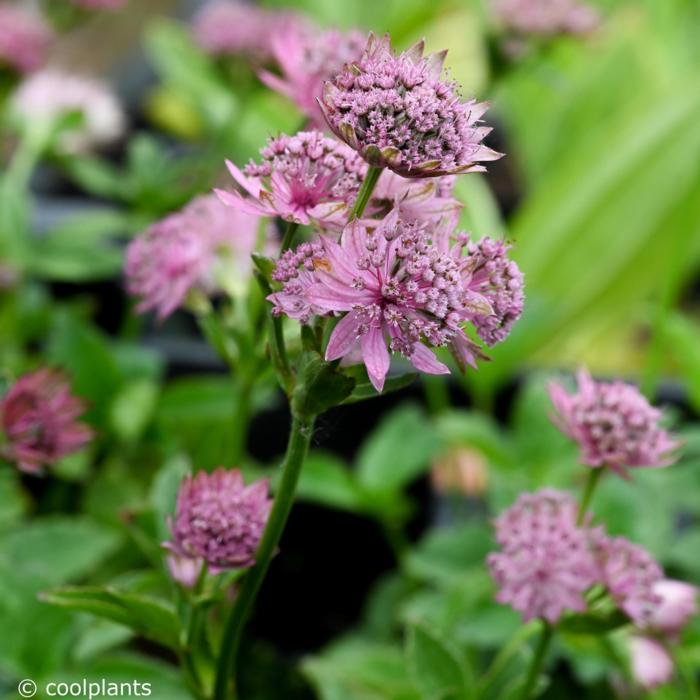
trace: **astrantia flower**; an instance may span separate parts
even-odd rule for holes
[[[125,117],[120,104],[107,85],[93,79],[52,70],[46,70],[34,74],[19,86],[13,97],[13,107],[19,119],[55,121],[75,111],[82,115],[82,122],[74,128],[65,130],[61,133],[57,148],[67,152],[82,152],[113,142],[121,136],[125,127]]]
[[[284,135],[271,139],[261,151],[262,162],[258,164],[251,161],[242,172],[231,162],[227,162],[229,170],[243,192],[217,190],[220,199],[226,204],[252,214],[267,216],[278,216],[287,221],[303,224],[315,223],[319,226],[338,229],[347,218],[349,204],[354,201],[366,170],[364,162],[347,146],[317,131],[309,131],[290,136]]]
[[[497,21],[505,30],[517,35],[547,37],[563,34],[584,34],[596,28],[600,20],[599,14],[593,7],[577,0],[492,0],[492,8]]]
[[[133,240],[127,249],[125,270],[129,292],[141,299],[136,311],[143,312],[154,309],[162,320],[182,304],[190,292],[195,289],[208,295],[224,289],[232,293],[240,291],[250,278],[251,270],[250,254],[256,249],[260,218],[242,211],[227,209],[214,194],[198,197],[183,209],[150,226],[145,233]]]
[[[343,358],[346,363],[364,361],[371,383],[381,392],[390,364],[390,351],[404,356],[420,371],[432,374],[449,373],[448,367],[438,360],[430,347],[449,346],[458,357],[473,364],[480,353],[477,346],[465,336],[463,325],[471,321],[478,330],[485,318],[496,313],[489,299],[498,295],[491,282],[480,274],[480,255],[462,255],[470,240],[462,234],[450,250],[444,242],[444,232],[431,236],[427,227],[417,222],[403,222],[394,210],[380,222],[355,220],[344,229],[340,245],[328,237],[283,255],[272,278],[284,285],[282,291],[270,296],[276,311],[307,322],[312,315],[344,315],[331,334],[326,351],[327,361]]]
[[[52,32],[39,15],[21,7],[5,3],[0,3],[0,69],[6,65],[21,73],[27,73],[37,69],[44,63],[52,37]]]
[[[654,593],[659,599],[652,611],[648,621],[648,628],[670,639],[675,639],[691,618],[697,614],[698,610],[697,602],[698,590],[695,586],[684,582],[670,579],[664,579],[657,582],[652,589]]]
[[[268,483],[266,479],[245,486],[241,471],[220,468],[211,473],[199,472],[195,478],[187,477],[182,483],[178,493],[175,519],[171,523],[173,541],[166,543],[167,547],[180,556],[205,560],[213,574],[226,569],[251,567],[255,562],[255,554],[264,531],[272,503],[268,496]]]
[[[525,621],[535,618],[542,618],[555,624],[565,611],[582,612],[586,609],[584,594],[599,578],[599,569],[594,555],[592,534],[588,527],[576,527],[577,505],[567,494],[550,490],[544,490],[531,494],[522,494],[513,505],[495,520],[495,535],[502,551],[488,556],[489,569],[499,589],[496,599],[521,613]]]
[[[345,32],[334,29],[321,32],[317,30],[305,27],[298,23],[290,27],[284,27],[273,32],[270,38],[271,47],[274,58],[282,73],[281,77],[268,71],[259,72],[260,78],[267,86],[285,96],[295,103],[303,114],[309,117],[314,127],[325,128],[326,123],[319,108],[318,101],[322,94],[324,82],[342,69],[345,64],[360,58],[366,43],[366,34],[357,30]]]
[[[641,635],[634,635],[628,640],[632,675],[635,681],[644,688],[649,690],[670,681],[673,675],[673,661],[668,651],[661,642],[653,638]]]
[[[92,429],[77,420],[85,411],[85,404],[71,393],[71,387],[63,375],[54,370],[42,369],[18,379],[0,401],[0,426],[5,439],[0,438],[0,456],[14,463],[23,471],[30,473],[39,473],[44,466],[50,466],[85,446],[93,436]]]
[[[324,85],[321,106],[331,130],[358,152],[373,166],[387,167],[405,177],[427,177],[484,170],[483,161],[497,160],[501,155],[483,145],[482,141],[491,129],[478,124],[488,105],[473,101],[461,102],[456,83],[440,78],[446,51],[423,58],[423,42],[397,56],[392,53],[388,35],[379,40],[371,33],[362,58],[348,65]]]
[[[580,370],[577,376],[579,392],[570,396],[560,384],[550,383],[549,394],[556,411],[553,420],[559,429],[579,444],[581,461],[591,467],[608,466],[624,476],[628,467],[660,467],[670,465],[674,460],[668,456],[678,445],[659,424],[662,414],[658,409],[652,407],[636,387],[618,381],[611,383],[595,382],[585,370]]]
[[[661,600],[661,596],[656,591],[656,587],[663,577],[663,572],[651,555],[642,548],[621,537],[605,538],[598,543],[598,557],[601,567],[603,583],[617,605],[638,627],[643,629],[648,626]]]
[[[236,0],[215,0],[205,5],[195,17],[193,28],[194,37],[201,48],[208,53],[217,56],[239,56],[251,58],[260,62],[270,60],[273,54],[271,40],[272,36],[285,31],[292,31],[296,25],[303,23],[297,16],[289,12],[269,11],[254,4]]]

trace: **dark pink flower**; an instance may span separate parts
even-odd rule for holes
[[[607,466],[624,476],[628,467],[663,467],[673,463],[674,459],[668,455],[680,445],[659,424],[662,415],[661,411],[651,406],[636,387],[618,381],[611,383],[595,382],[583,368],[577,373],[578,393],[571,395],[559,384],[552,382],[549,386],[549,394],[556,411],[553,420],[559,429],[579,444],[581,461],[591,467]]]
[[[496,599],[521,613],[526,621],[535,618],[542,618],[555,624],[565,611],[584,612],[586,608],[584,593],[599,580],[600,574],[594,551],[594,533],[586,526],[576,527],[577,504],[566,493],[550,490],[544,490],[531,494],[522,494],[515,503],[495,520],[495,535],[502,551],[488,556],[489,570],[499,589]]]
[[[2,2],[0,6],[0,70],[5,64],[21,73],[26,73],[36,70],[45,62],[53,34],[40,15],[18,6]]]
[[[402,354],[420,371],[431,374],[449,373],[447,366],[440,362],[429,347],[449,346],[458,357],[473,364],[481,351],[465,334],[463,326],[471,322],[478,331],[485,317],[498,313],[490,301],[498,295],[490,278],[481,274],[482,258],[477,248],[474,255],[462,255],[469,242],[467,235],[458,235],[456,244],[449,248],[449,232],[428,229],[420,223],[402,221],[394,209],[382,221],[353,221],[343,231],[340,244],[329,237],[284,254],[272,278],[284,285],[282,291],[270,296],[276,312],[307,322],[312,315],[343,315],[330,336],[326,352],[327,361],[343,358],[346,363],[364,362],[370,379],[377,390],[381,392],[390,364],[390,352]]]
[[[29,473],[40,473],[43,467],[53,465],[65,457],[79,450],[87,444],[93,436],[93,430],[77,420],[85,411],[85,403],[72,394],[70,385],[61,373],[48,369],[41,369],[18,379],[0,401],[0,425],[4,434],[4,445],[0,446],[1,457],[17,464],[18,468]]]
[[[298,24],[292,26],[279,28],[271,33],[270,42],[273,55],[282,73],[281,77],[268,71],[261,71],[258,76],[269,87],[290,99],[311,121],[313,127],[323,129],[327,125],[319,108],[318,101],[322,95],[324,82],[341,70],[346,63],[359,59],[366,44],[366,34],[357,30],[346,32],[334,29],[321,31]]]
[[[502,156],[481,143],[491,129],[478,124],[489,105],[473,101],[461,102],[456,83],[440,78],[446,51],[423,58],[423,42],[397,56],[392,52],[388,35],[379,40],[371,33],[361,59],[347,65],[325,84],[320,106],[332,131],[354,149],[371,165],[388,168],[405,177],[428,177],[484,170],[483,162],[497,159]]]
[[[348,216],[348,207],[354,201],[366,170],[364,162],[347,146],[317,131],[300,132],[293,136],[282,135],[269,141],[266,147],[261,150],[262,160],[261,164],[249,163],[242,173],[233,163],[227,162],[229,170],[241,190],[231,192],[216,190],[220,198],[227,205],[258,216],[278,216],[287,221],[303,224],[313,223],[322,228],[339,229]]]
[[[142,312],[154,310],[162,320],[182,304],[193,289],[208,295],[221,290],[234,294],[241,292],[246,286],[251,274],[251,254],[256,248],[260,224],[260,217],[241,211],[227,209],[214,194],[197,197],[181,211],[171,215],[149,227],[146,232],[132,241],[127,249],[125,270],[129,293],[141,298],[136,310]]]
[[[561,34],[582,34],[590,32],[597,27],[600,21],[599,13],[591,6],[579,0],[492,0],[492,8],[496,19],[503,29],[513,34],[523,36],[549,37]]]
[[[173,541],[164,545],[180,557],[205,560],[213,574],[227,569],[251,567],[255,562],[255,555],[266,525],[272,502],[268,496],[268,481],[264,479],[245,486],[241,471],[219,468],[210,474],[200,470],[196,477],[187,476],[181,484],[177,499],[176,514],[171,526]]]
[[[672,658],[665,646],[659,641],[651,637],[640,635],[632,635],[628,641],[632,675],[635,681],[645,689],[650,690],[666,683],[672,679],[674,667]]]

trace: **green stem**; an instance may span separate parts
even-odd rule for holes
[[[237,378],[236,405],[233,412],[230,451],[230,464],[235,466],[239,463],[245,452],[246,443],[251,414],[251,402],[254,384],[257,373],[248,367],[241,367]]]
[[[288,222],[286,230],[282,240],[280,253],[283,253],[287,250],[291,248],[297,231],[300,224],[291,221]]]
[[[694,673],[691,667],[685,659],[681,649],[676,649],[672,654],[674,662],[681,680],[687,691],[690,700],[700,700],[700,693]]]
[[[286,454],[282,469],[282,478],[275,495],[274,502],[265,531],[256,555],[256,563],[247,574],[240,588],[236,600],[226,623],[218,661],[214,699],[219,700],[227,700],[235,676],[237,655],[244,627],[252,611],[252,607],[265,577],[288,518],[293,503],[299,476],[308,450],[313,428],[313,418],[302,419],[294,417]]]
[[[427,402],[429,413],[433,416],[439,416],[446,412],[450,406],[450,400],[448,386],[444,377],[432,375],[423,375],[423,382],[424,394]]]
[[[520,696],[520,700],[530,700],[538,679],[541,673],[545,657],[552,639],[554,630],[547,622],[543,620],[543,627],[541,635]]]
[[[349,219],[351,221],[362,216],[374,190],[378,180],[384,168],[374,166],[370,166],[360,189]]]
[[[583,525],[585,517],[591,502],[593,494],[603,472],[606,467],[600,467],[596,468],[590,469],[582,498],[579,507],[576,524],[579,526]]]

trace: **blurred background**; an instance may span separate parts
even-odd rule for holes
[[[486,0],[293,0],[258,4],[267,12],[258,33],[245,37],[222,21],[206,24],[206,2],[168,0],[0,2],[0,8],[0,379],[4,382],[43,361],[68,370],[100,439],[88,453],[66,460],[51,479],[33,480],[0,470],[0,693],[14,698],[17,678],[73,678],[92,674],[153,677],[160,698],[189,697],[169,658],[115,624],[74,617],[35,599],[48,586],[77,581],[115,581],[138,589],[158,585],[140,573],[148,560],[131,525],[140,522],[155,542],[163,538],[177,483],[186,470],[239,461],[250,474],[270,474],[285,445],[288,415],[270,372],[248,379],[249,407],[241,418],[239,389],[192,314],[181,310],[163,322],[135,315],[122,278],[123,250],[131,237],[225,179],[223,160],[246,163],[273,134],[297,131],[306,120],[291,101],[262,84],[256,71],[276,67],[264,44],[277,18],[291,12],[320,27],[390,33],[394,46],[404,49],[424,36],[429,52],[449,48],[446,65],[465,96],[490,101],[488,145],[507,155],[487,172],[459,177],[454,194],[465,205],[459,225],[477,236],[506,236],[526,279],[526,312],[512,334],[476,372],[426,382],[360,406],[340,407],[322,419],[301,485],[302,502],[293,515],[245,646],[247,699],[409,700],[399,642],[406,619],[430,619],[478,659],[494,654],[518,626],[518,617],[494,604],[482,560],[491,547],[486,520],[526,488],[580,486],[575,452],[549,423],[545,381],[584,364],[596,375],[638,381],[647,395],[666,405],[670,421],[685,440],[684,459],[673,470],[643,472],[630,484],[604,482],[597,509],[612,530],[646,545],[677,576],[700,583],[700,431],[695,423],[700,405],[700,6],[699,0],[590,0],[584,20],[547,26],[516,25]],[[603,698],[647,696],[619,676],[613,651],[571,637],[559,643],[557,672],[543,698]],[[21,98],[24,85],[46,71],[90,76],[99,82],[81,109],[47,123],[45,95]],[[43,17],[44,33],[27,62],[10,37],[8,7]],[[700,627],[684,640],[682,668],[692,679],[700,664]],[[648,695],[664,700],[692,697],[687,685],[676,683]],[[245,451],[231,447],[242,430]],[[62,139],[72,129],[91,138]]]

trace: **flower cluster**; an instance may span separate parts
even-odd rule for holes
[[[585,34],[596,28],[600,20],[598,13],[593,7],[577,0],[492,0],[492,9],[499,24],[506,30],[516,35],[547,37],[563,34]]]
[[[215,573],[228,569],[251,567],[255,562],[255,554],[262,536],[272,504],[268,496],[268,480],[260,480],[246,486],[240,471],[219,468],[211,473],[199,472],[196,477],[187,476],[179,488],[175,516],[171,523],[173,541],[163,544],[177,557],[172,564],[183,578],[190,578],[197,567],[188,566],[186,570],[181,558],[206,562],[211,572]]]
[[[195,289],[208,295],[222,289],[236,294],[247,282],[251,273],[250,255],[256,248],[260,225],[260,217],[237,210],[230,213],[213,194],[198,197],[183,209],[150,226],[145,233],[133,240],[127,249],[125,270],[129,292],[142,299],[136,309],[140,312],[155,310],[160,319],[165,318],[183,303],[190,292]]]
[[[39,15],[17,6],[4,3],[0,3],[0,69],[5,65],[20,73],[26,73],[36,70],[45,62],[50,43],[53,37],[52,32]]]
[[[662,414],[658,409],[652,407],[636,387],[618,381],[611,383],[595,382],[584,369],[577,374],[578,392],[570,396],[560,384],[551,383],[549,389],[550,397],[556,411],[553,422],[567,435],[578,443],[582,463],[595,468],[607,466],[624,476],[628,467],[658,467],[670,465],[674,460],[667,455],[679,445],[659,424]]]
[[[360,60],[347,65],[325,84],[320,106],[332,131],[361,154],[370,165],[389,168],[405,177],[424,177],[484,170],[483,162],[497,159],[501,155],[483,145],[482,141],[491,129],[478,124],[488,105],[473,101],[461,102],[455,83],[441,78],[445,52],[423,58],[423,42],[397,56],[392,53],[388,35],[379,40],[371,34]]]
[[[89,442],[93,435],[92,429],[77,420],[85,411],[85,403],[71,393],[71,387],[63,375],[53,370],[41,369],[18,379],[0,401],[0,426],[4,435],[4,444],[0,444],[0,456],[16,464],[20,470],[30,473],[40,473],[43,467],[53,465],[65,457],[79,450]]]
[[[346,63],[359,59],[366,44],[366,34],[357,30],[345,32],[334,29],[321,32],[298,23],[279,31],[275,31],[270,38],[271,49],[275,60],[281,72],[281,77],[269,71],[260,71],[259,77],[267,86],[292,100],[311,121],[313,126],[321,129],[325,127],[325,121],[319,108],[318,101],[322,94],[324,82],[340,71]]]
[[[230,173],[243,191],[232,191],[216,190],[223,203],[249,213],[264,216],[278,216],[287,221],[303,224],[313,223],[322,228],[338,229],[347,218],[349,209],[357,195],[367,166],[351,149],[318,131],[309,131],[290,136],[284,135],[271,139],[261,151],[262,162],[250,162],[242,173],[233,163],[227,162]]]
[[[449,373],[448,369],[429,348],[448,346],[461,361],[474,365],[479,349],[466,335],[462,326],[469,321],[477,328],[490,327],[487,317],[506,313],[493,324],[505,332],[484,334],[491,342],[503,338],[522,309],[522,276],[514,264],[507,264],[510,276],[500,275],[500,279],[515,287],[517,278],[519,294],[510,308],[497,310],[490,300],[499,300],[501,291],[495,287],[491,276],[481,273],[487,264],[479,251],[487,244],[479,242],[474,248],[465,234],[459,234],[453,246],[449,248],[449,233],[444,230],[432,230],[417,221],[402,221],[396,209],[380,221],[352,221],[343,232],[340,244],[328,237],[282,255],[273,279],[284,284],[282,292],[271,295],[277,313],[308,321],[311,315],[344,315],[331,334],[326,351],[327,361],[343,358],[346,363],[364,361],[371,383],[381,392],[390,364],[390,351],[404,356],[420,371],[432,374]],[[506,246],[498,248],[505,256]]]
[[[77,111],[82,117],[81,124],[62,131],[57,147],[66,152],[84,152],[96,147],[110,144],[122,135],[126,124],[125,115],[118,100],[105,84],[89,78],[53,70],[45,70],[32,75],[19,86],[13,97],[13,108],[21,119],[55,121]]]

